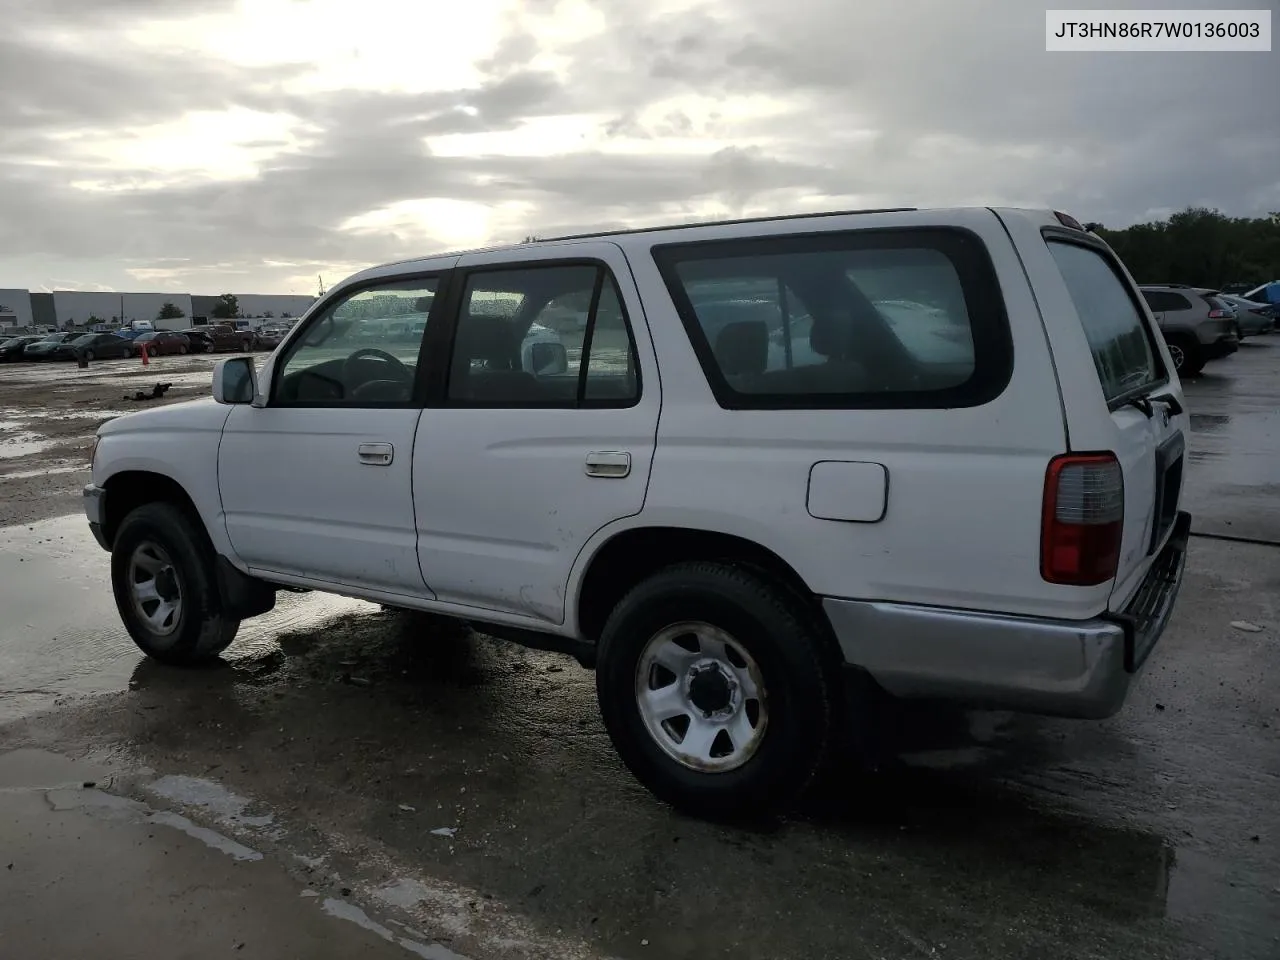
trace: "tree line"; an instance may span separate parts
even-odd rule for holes
[[[1147,284],[1178,283],[1220,289],[1224,287],[1251,288],[1280,278],[1280,212],[1273,212],[1263,218],[1229,217],[1214,209],[1190,207],[1164,220],[1139,224],[1120,230],[1111,230],[1098,223],[1085,224],[1112,247],[1138,282]]]

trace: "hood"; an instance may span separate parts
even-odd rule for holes
[[[97,436],[104,437],[115,434],[172,429],[192,430],[211,429],[219,431],[232,410],[232,406],[219,404],[210,397],[206,397],[167,405],[125,414],[108,421],[100,426]]]

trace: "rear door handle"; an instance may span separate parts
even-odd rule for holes
[[[387,466],[393,462],[394,449],[392,443],[380,442],[360,444],[357,449],[358,457],[361,463],[369,465]]]
[[[623,451],[593,451],[586,456],[585,467],[587,476],[606,478],[623,478],[629,475],[631,467],[631,456],[629,452]]]

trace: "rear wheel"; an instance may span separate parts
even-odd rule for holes
[[[1167,345],[1177,373],[1181,376],[1192,376],[1196,374],[1203,368],[1204,362],[1199,355],[1198,344],[1192,342],[1189,338],[1177,337],[1169,340]]]
[[[87,361],[92,361],[95,359],[95,355],[94,350],[88,349],[84,351],[83,357]]]
[[[130,636],[144,653],[161,662],[174,665],[191,665],[214,660],[234,640],[240,621],[224,615],[217,585],[214,551],[206,536],[181,510],[169,503],[148,503],[136,509],[124,519],[114,539],[111,562],[113,589],[118,610]]]
[[[186,345],[180,344],[177,349],[177,351],[180,355],[184,355],[188,353],[188,349]]]
[[[662,800],[696,815],[718,817],[766,814],[786,807],[803,792],[823,763],[834,732],[839,663],[799,599],[758,572],[724,563],[696,562],[675,565],[638,584],[616,607],[602,631],[597,658],[597,691],[604,723],[620,756],[637,778]]]

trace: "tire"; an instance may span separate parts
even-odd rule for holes
[[[179,355],[185,355],[188,353],[188,349],[185,345],[179,344],[177,351]]]
[[[604,724],[622,760],[637,778],[660,799],[688,813],[717,820],[781,812],[797,800],[824,764],[838,718],[839,657],[798,597],[753,569],[717,562],[689,562],[668,567],[634,587],[615,608],[603,629],[597,652],[597,693]],[[655,687],[683,693],[676,702],[664,700],[669,710],[683,710],[685,715],[663,722],[658,714],[641,709],[642,691]],[[654,650],[666,650],[684,673],[672,684],[665,679],[679,674],[653,661]],[[709,723],[696,718],[692,710],[718,707],[722,716]],[[713,664],[717,642],[736,653]],[[723,677],[728,676],[731,702],[725,706]],[[711,676],[701,689],[701,704],[692,686]],[[746,683],[758,683],[760,696],[754,699]],[[672,752],[698,755],[680,759]],[[756,701],[754,722],[749,703]]]
[[[94,350],[88,349],[84,351],[83,357],[87,361],[92,361],[95,359],[95,355]]]
[[[1188,338],[1177,337],[1170,339],[1167,343],[1176,371],[1180,377],[1197,375],[1202,369],[1205,362],[1201,356],[1198,344]]]
[[[240,621],[223,616],[215,571],[215,553],[204,532],[172,503],[152,502],[137,508],[126,516],[115,536],[111,559],[112,585],[118,611],[130,636],[144,653],[159,662],[180,667],[212,662],[234,640]],[[179,601],[176,614],[158,628],[146,618],[160,614],[165,595],[172,599],[175,593]],[[135,603],[135,582],[150,583],[157,598]]]
[[[250,352],[252,349],[252,341],[248,340],[244,340],[241,344],[242,352]]]

